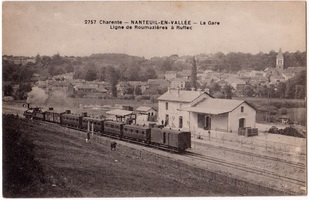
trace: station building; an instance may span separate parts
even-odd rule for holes
[[[239,128],[247,127],[256,128],[256,111],[254,107],[245,101],[240,100],[222,99],[216,99],[206,92],[200,91],[188,91],[176,89],[177,90],[169,90],[158,98],[158,121],[167,127],[192,131],[211,130],[230,132],[237,132]]]

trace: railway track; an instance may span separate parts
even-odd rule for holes
[[[207,163],[211,163],[231,169],[237,170],[241,172],[246,172],[258,176],[262,176],[266,178],[269,178],[276,181],[280,181],[282,183],[288,183],[298,188],[306,186],[306,182],[301,180],[281,175],[272,171],[266,169],[262,169],[254,167],[248,166],[234,162],[227,161],[219,158],[209,156],[187,151],[183,154],[177,154],[177,156],[186,157]],[[168,151],[175,153],[173,150],[160,146],[153,145],[138,141],[134,141],[124,138],[120,141],[124,141],[132,143],[163,150]],[[299,167],[303,167],[303,166],[293,163],[288,162],[281,159],[276,159],[272,157],[268,156],[263,156],[259,155],[256,157],[267,159],[274,161],[282,162],[290,164],[290,167],[294,165]],[[97,137],[105,136],[104,137],[120,140],[118,136],[108,135],[109,134],[98,135],[96,134]],[[247,152],[243,152],[239,150],[235,150],[235,152],[252,156],[256,156],[255,154]],[[48,128],[54,130],[59,131],[59,127],[64,127],[57,124],[57,126],[48,126]],[[46,126],[46,124],[53,124],[55,123],[39,121],[38,124]],[[86,134],[86,131],[76,128],[75,130],[80,132]],[[295,192],[294,192],[295,195],[300,194]],[[72,129],[70,126],[66,128]],[[291,190],[290,192],[294,193]],[[225,148],[229,150],[231,149]]]
[[[164,146],[155,145],[153,144],[149,144],[144,142],[133,140],[129,138],[122,138],[120,139],[118,135],[114,135],[103,133],[96,133],[96,132],[94,133],[95,137],[104,137],[114,139],[131,143],[154,148],[166,151],[175,153],[179,153],[176,149],[172,149]],[[69,129],[73,129],[73,130],[81,132],[86,134],[87,132],[87,130],[82,130],[78,128],[71,127],[63,125],[56,124],[51,122],[41,121],[37,121],[39,125],[51,124],[56,125],[60,127],[64,127]],[[48,129],[59,130],[58,128],[54,128],[54,126],[50,127]]]
[[[257,154],[245,151],[234,149],[226,147],[218,146],[210,144],[208,144],[206,145],[210,146],[226,150],[229,152],[233,152],[236,153],[253,157],[260,158],[272,161],[280,162],[290,166],[293,167],[303,170],[307,169],[306,168],[306,165],[302,163],[298,162],[299,163],[284,160],[284,159],[279,158],[270,156]]]
[[[289,177],[283,176],[274,172],[265,169],[261,169],[254,167],[249,167],[238,163],[226,161],[225,160],[216,158],[191,152],[186,152],[185,156],[193,158],[197,160],[203,161],[209,163],[218,164],[218,165],[234,169],[239,170],[243,172],[246,172],[269,178],[286,182],[296,185],[300,187],[304,187],[307,183],[304,181]]]

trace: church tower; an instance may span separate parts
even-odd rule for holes
[[[284,59],[281,49],[281,47],[276,57],[276,69],[283,70],[284,68]]]

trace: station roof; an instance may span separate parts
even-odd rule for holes
[[[125,116],[133,114],[133,112],[131,111],[124,110],[118,109],[114,109],[116,110],[112,110],[105,113],[108,114],[118,116]]]
[[[204,93],[207,93],[205,92],[202,93],[198,91],[194,91],[178,90],[180,91],[174,90],[170,90],[168,91],[159,97],[158,96],[158,100],[172,101],[181,102],[185,102],[189,103],[191,102],[200,96]]]
[[[255,109],[254,107],[249,104],[245,101],[241,100],[221,99],[216,99],[208,98],[196,105],[197,106],[184,108],[181,110],[199,113],[203,113],[212,114],[216,115],[230,112],[234,110],[236,108],[243,103],[245,103],[254,108]]]
[[[146,111],[148,111],[152,109],[155,110],[154,108],[147,106],[141,106],[139,107],[134,111],[148,112]]]

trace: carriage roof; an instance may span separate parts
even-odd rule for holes
[[[105,121],[104,123],[118,125],[123,125],[126,123],[114,121]]]
[[[143,130],[150,129],[148,126],[138,125],[126,125],[123,127],[128,128],[135,129],[139,129]]]
[[[173,129],[163,128],[153,128],[154,130],[158,130],[163,132],[175,134],[186,133],[188,133],[188,131],[182,131]]]

